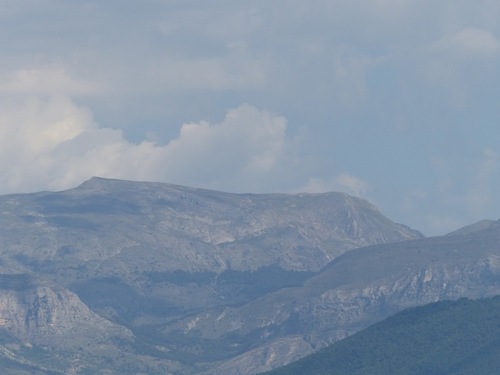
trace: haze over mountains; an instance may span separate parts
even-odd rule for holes
[[[158,183],[134,182],[93,178],[76,188],[67,191],[0,196],[0,356],[11,369],[28,373],[95,373],[96,369],[113,374],[163,373],[186,374],[254,374],[291,362],[407,307],[447,299],[490,296],[500,293],[500,222],[485,222],[442,237],[424,238],[419,232],[389,220],[367,201],[339,193],[311,194],[233,194]]]

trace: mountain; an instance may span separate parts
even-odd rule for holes
[[[19,367],[30,373],[66,374],[75,369],[87,367],[106,369],[111,368],[124,371],[129,368],[140,368],[141,359],[136,358],[135,353],[120,352],[114,343],[119,341],[130,346],[133,342],[133,333],[124,327],[103,318],[89,309],[75,294],[45,279],[38,279],[28,274],[1,274],[0,279],[0,335],[1,349],[0,353],[2,373],[18,373]],[[143,367],[148,367],[142,363]]]
[[[12,373],[23,373],[199,374],[210,375],[255,374],[289,363],[338,341],[406,308],[443,300],[486,297],[500,294],[500,221],[483,221],[441,237],[425,238],[418,232],[389,220],[367,201],[339,193],[311,194],[233,194],[166,184],[94,178],[68,191],[0,196],[0,363]]]
[[[500,222],[494,222],[484,228],[463,231],[452,235],[371,246],[352,250],[338,257],[300,286],[284,288],[239,306],[215,308],[168,324],[166,332],[173,333],[183,331],[187,337],[208,337],[222,345],[224,336],[239,337],[241,342],[245,342],[244,338],[253,337],[258,344],[207,372],[211,375],[250,374],[267,371],[305,356],[406,308],[443,300],[454,300],[462,297],[481,298],[500,294]]]
[[[248,306],[260,306],[261,302],[304,287],[330,262],[345,253],[362,246],[423,238],[420,233],[386,218],[369,202],[340,193],[310,194],[233,194],[166,184],[94,178],[68,191],[0,196],[0,359],[6,367],[29,373],[158,373],[188,374],[208,371],[283,336],[286,350],[290,343],[288,331],[284,330],[282,335],[270,334],[268,340],[259,336],[261,330],[249,316],[244,317],[246,328],[237,323],[222,331],[212,325],[227,322],[231,311],[243,311]]]
[[[482,231],[486,229],[498,227],[500,224],[498,221],[488,220],[483,220],[476,223],[466,226],[448,234],[446,235],[448,236],[465,235],[473,233]]]
[[[497,373],[500,366],[500,296],[489,299],[474,300],[462,299],[455,301],[442,301],[420,307],[408,309],[330,346],[301,360],[265,374],[268,375],[293,375],[298,374],[321,375],[383,375],[390,374],[413,375],[445,374],[462,375],[489,374]]]
[[[161,262],[160,271],[173,270],[221,272],[226,269],[241,270],[254,270],[263,266],[278,265],[282,268],[301,271],[317,271],[336,256],[352,248],[378,243],[392,242],[421,237],[419,233],[389,220],[367,201],[339,193],[285,195],[281,194],[232,194],[165,184],[133,182],[93,178],[75,189],[62,192],[4,196],[0,200],[0,210],[4,233],[10,233],[6,240],[10,241],[17,231],[28,231],[17,249],[32,261],[54,258],[69,258],[84,261],[109,259],[123,253],[156,252],[159,258],[168,258],[168,262]],[[34,251],[37,246],[56,253],[41,253]],[[76,243],[72,236],[87,235]]]

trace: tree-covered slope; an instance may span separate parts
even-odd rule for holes
[[[410,374],[435,375],[496,374],[500,373],[500,296],[489,299],[474,300],[462,299],[455,301],[444,301],[406,310],[330,346],[301,360],[267,373],[267,375],[293,375],[297,374],[320,375],[383,375],[394,374],[403,375]]]

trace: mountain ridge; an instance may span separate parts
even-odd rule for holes
[[[367,201],[340,193],[308,194],[235,194],[160,183],[138,182],[94,178],[75,188],[63,191],[0,196],[0,304],[22,316],[56,316],[58,309],[57,293],[70,296],[79,307],[75,320],[93,322],[89,327],[97,332],[103,327],[117,327],[124,332],[101,342],[113,353],[123,353],[123,357],[112,355],[113,363],[106,365],[102,357],[85,348],[67,355],[73,362],[59,360],[59,367],[38,363],[52,371],[88,371],[103,368],[149,373],[249,375],[285,364],[352,334],[404,308],[445,299],[488,296],[500,292],[500,226],[489,222],[466,228],[452,235],[426,238],[417,231],[393,222]],[[13,355],[32,363],[24,345],[27,337],[40,337],[30,345],[61,358],[61,346],[56,345],[50,319],[38,319],[36,324],[20,326],[29,336],[24,336],[12,327],[3,326],[7,348],[14,347]],[[6,274],[30,274],[30,280],[12,282]],[[91,338],[99,339],[99,335],[91,333],[89,347],[99,347]],[[32,301],[24,304],[12,303],[14,294],[16,300]],[[7,292],[1,293],[2,279]],[[44,349],[39,345],[53,342]]]

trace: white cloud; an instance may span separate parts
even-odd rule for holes
[[[335,181],[338,186],[342,187],[352,194],[359,196],[365,196],[370,189],[369,184],[365,181],[359,178],[348,173],[345,172],[338,175]]]
[[[255,178],[267,175],[280,160],[285,152],[286,140],[286,119],[264,111],[260,111],[250,105],[243,105],[228,112],[225,119],[219,124],[210,124],[206,122],[186,124],[182,126],[178,138],[166,145],[165,152],[166,169],[180,180],[185,181],[196,181],[219,185],[223,181],[229,186],[234,188],[238,183],[248,183],[250,187],[255,185]]]
[[[363,180],[346,172],[342,172],[332,180],[326,180],[315,177],[309,179],[306,185],[296,190],[298,192],[321,193],[323,192],[338,191],[344,192],[351,195],[361,197],[366,197],[366,195],[371,189],[369,184]]]
[[[438,41],[435,45],[436,50],[441,50],[448,53],[452,53],[460,55],[464,57],[468,56],[475,57],[487,57],[497,53],[498,52],[500,45],[498,41],[492,33],[487,30],[475,28],[466,28],[458,32],[447,36]]]
[[[145,140],[138,145],[127,141],[120,130],[98,127],[89,111],[76,105],[68,97],[58,96],[45,100],[31,98],[0,109],[0,117],[0,177],[2,181],[1,193],[35,191],[44,189],[57,190],[72,187],[94,175],[118,178],[162,181],[211,187],[252,188],[270,174],[285,156],[286,146],[286,119],[245,104],[229,111],[225,119],[217,125],[204,122],[183,125],[177,138],[163,146]]]
[[[415,93],[421,98],[423,93],[437,103],[441,103],[452,110],[465,110],[477,103],[482,91],[496,79],[500,47],[500,43],[492,31],[486,29],[466,27],[444,35],[440,34],[435,35],[435,40],[415,48],[409,53],[408,65],[410,68],[405,74],[406,87],[410,89],[419,88]],[[397,64],[402,66],[401,61]]]
[[[294,191],[294,192],[299,193],[303,192],[308,193],[321,193],[325,192],[334,191],[335,190],[334,185],[332,182],[327,182],[324,180],[320,178],[314,177],[310,177],[307,183],[307,184],[295,190]]]
[[[90,94],[105,91],[104,85],[93,82],[88,82],[72,77],[64,68],[55,68],[51,67],[47,68],[19,69],[12,72],[5,73],[0,84],[0,92],[6,93],[29,94],[33,95],[38,94],[64,94],[73,95]]]

